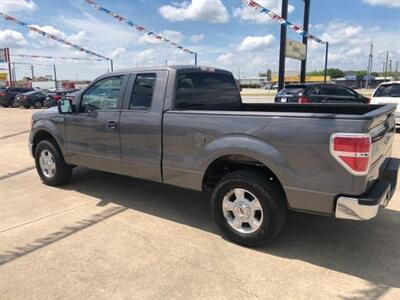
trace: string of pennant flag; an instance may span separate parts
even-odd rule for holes
[[[259,12],[259,13],[268,15],[270,17],[276,22],[286,26],[293,30],[293,31],[314,41],[321,44],[327,43],[326,42],[320,39],[309,32],[303,30],[301,27],[286,20],[281,16],[262,6],[255,1],[253,0],[242,0],[243,3]]]
[[[93,0],[86,0],[86,2],[98,10],[112,17],[120,22],[123,22],[129,26],[136,29],[138,31],[156,39],[159,40],[163,41],[187,53],[194,54],[195,54],[195,52],[184,47],[168,39],[161,35],[149,30],[142,26],[133,22],[122,16],[103,7],[99,5]]]
[[[22,57],[26,58],[26,57],[30,58],[34,58],[53,59],[57,59],[70,60],[89,61],[101,61],[105,59],[95,59],[85,58],[73,57],[55,56],[49,56],[37,55],[19,54],[14,54],[11,56],[18,57]]]
[[[53,67],[52,65],[40,64],[35,64],[37,63],[31,64],[33,63],[19,62],[15,62],[15,61],[11,63],[15,64],[24,65],[34,66],[49,67]]]
[[[4,13],[0,12],[0,17],[1,17],[7,21],[15,23],[28,29],[33,32],[35,32],[45,37],[59,42],[74,48],[80,51],[88,54],[94,56],[98,57],[104,60],[110,60],[110,58],[104,56],[96,53],[92,51],[75,44],[58,37],[52,34],[46,32],[31,25],[30,25]]]

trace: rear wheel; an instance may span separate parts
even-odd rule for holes
[[[43,183],[53,186],[57,186],[62,185],[68,182],[71,177],[72,173],[72,167],[65,163],[64,159],[61,152],[52,142],[46,140],[42,140],[36,147],[35,152],[35,163],[37,171]]]
[[[225,236],[237,243],[246,246],[258,246],[269,242],[278,235],[282,229],[285,222],[287,209],[285,197],[275,183],[268,178],[264,174],[251,170],[244,170],[231,173],[222,178],[215,189],[212,198],[212,208],[215,221]]]

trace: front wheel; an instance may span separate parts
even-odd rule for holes
[[[232,172],[222,178],[215,189],[212,198],[212,208],[214,219],[224,236],[241,245],[253,247],[268,243],[277,236],[282,229],[286,218],[287,209],[285,197],[275,183],[262,173],[250,170]]]
[[[42,140],[36,147],[35,152],[35,163],[37,171],[43,183],[47,185],[54,186],[59,186],[64,184],[68,182],[71,177],[72,173],[72,167],[65,162],[61,152],[52,142],[46,140]]]
[[[38,109],[42,108],[42,103],[40,101],[36,101],[33,103],[33,107],[36,109]]]

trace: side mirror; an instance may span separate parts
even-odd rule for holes
[[[72,101],[67,99],[60,99],[58,102],[58,112],[61,114],[71,114],[72,112]]]

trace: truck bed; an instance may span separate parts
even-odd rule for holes
[[[258,104],[241,103],[236,105],[228,104],[230,105],[208,105],[188,107],[180,110],[185,110],[230,111],[257,112],[268,112],[280,114],[281,113],[303,113],[322,114],[337,115],[350,115],[355,116],[372,117],[385,111],[383,110],[389,110],[392,108],[387,105],[376,105],[354,104],[296,104],[282,104],[278,103]]]

